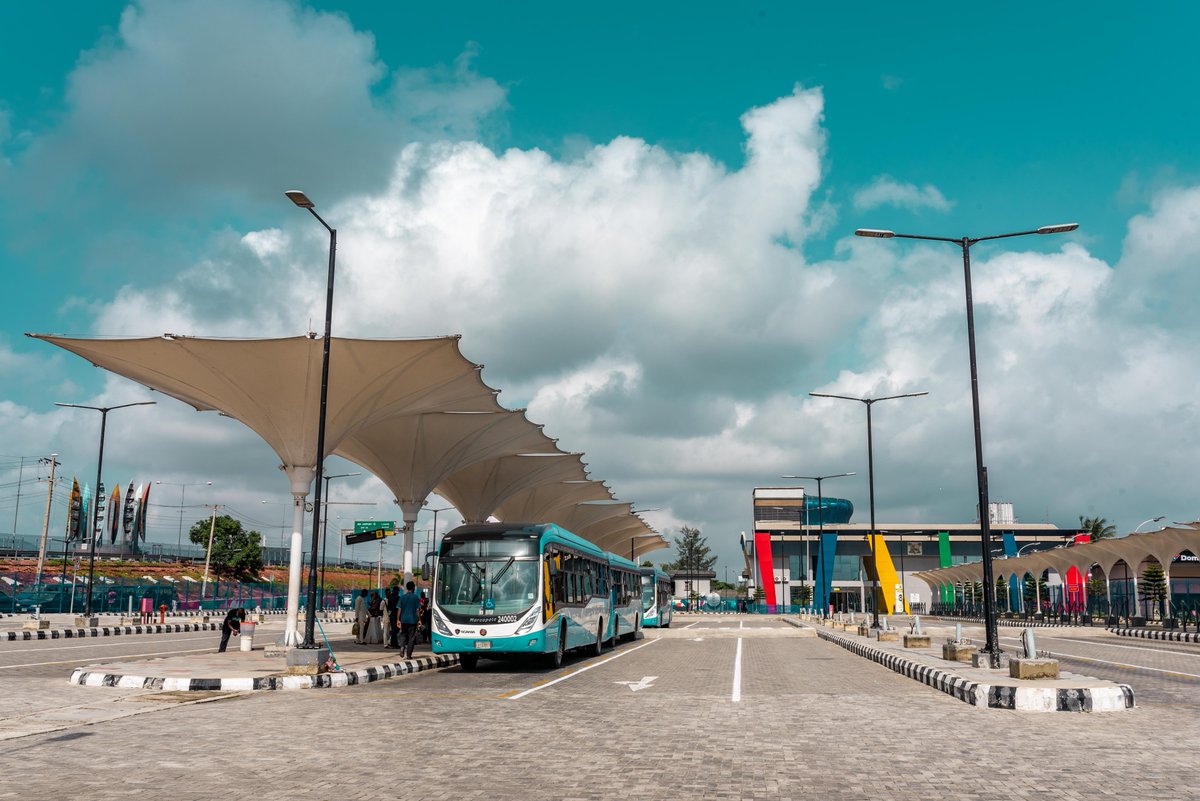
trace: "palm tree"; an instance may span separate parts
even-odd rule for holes
[[[1086,518],[1080,515],[1080,531],[1090,536],[1090,541],[1094,542],[1102,539],[1115,537],[1117,531],[1115,524],[1109,524],[1105,518]]]

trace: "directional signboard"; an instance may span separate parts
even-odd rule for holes
[[[355,521],[354,534],[346,536],[346,544],[350,545],[379,540],[387,536],[394,536],[396,527],[395,521]]]

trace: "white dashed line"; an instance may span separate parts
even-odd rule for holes
[[[733,678],[733,683],[731,699],[732,703],[737,703],[741,701],[741,694],[742,672],[741,668],[742,654],[742,639],[738,638],[734,665]]]

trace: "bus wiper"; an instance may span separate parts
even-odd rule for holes
[[[509,557],[502,568],[497,572],[493,574],[491,581],[491,586],[494,586],[495,584],[514,563],[514,557]]]

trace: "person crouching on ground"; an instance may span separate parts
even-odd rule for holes
[[[244,608],[238,607],[229,610],[222,624],[222,637],[218,652],[225,652],[231,634],[236,633],[240,636],[241,622],[245,620],[246,613]]]

